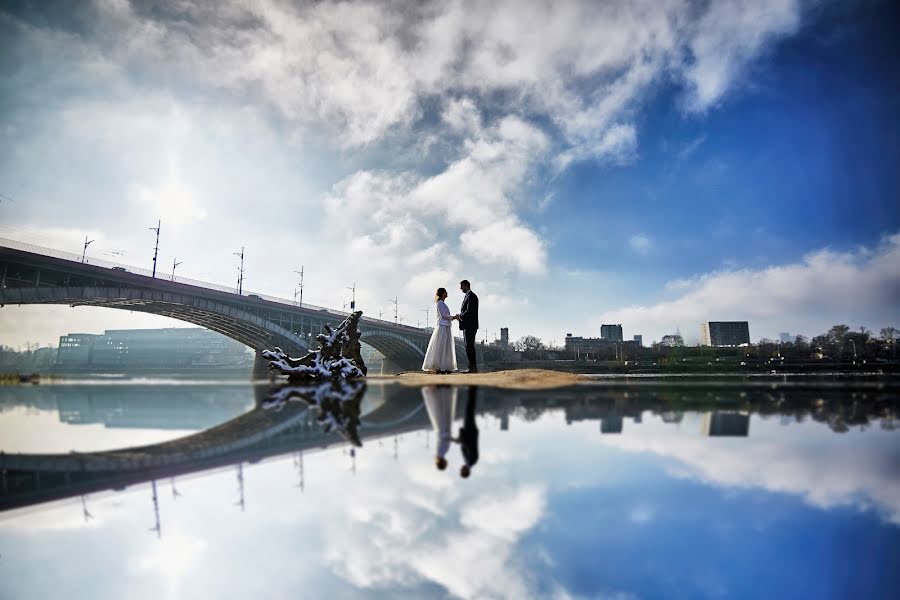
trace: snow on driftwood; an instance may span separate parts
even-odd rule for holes
[[[333,430],[337,431],[355,446],[362,446],[358,431],[361,411],[360,406],[365,390],[365,384],[361,381],[337,379],[314,385],[285,385],[271,391],[261,405],[264,410],[280,410],[289,402],[304,402],[315,409],[317,413],[316,421],[322,425],[325,432]]]
[[[334,330],[329,323],[324,326],[325,332],[320,334],[316,338],[320,345],[319,349],[311,352],[301,358],[292,358],[279,348],[262,351],[262,356],[269,360],[271,369],[287,375],[291,381],[337,379],[351,379],[365,376],[367,368],[361,356],[359,338],[358,323],[363,311],[356,311],[349,316]]]

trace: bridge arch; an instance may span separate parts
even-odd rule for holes
[[[307,352],[309,347],[308,339],[258,315],[247,312],[236,306],[217,301],[169,292],[156,292],[139,288],[117,287],[55,287],[51,288],[14,288],[3,290],[3,303],[31,305],[38,304],[68,304],[72,306],[94,306],[148,313],[172,318],[207,328],[240,342],[257,351],[278,346],[290,354],[301,354]]]

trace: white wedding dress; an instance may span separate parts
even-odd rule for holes
[[[452,442],[452,425],[455,418],[455,410],[457,402],[457,388],[449,386],[424,386],[421,390],[422,397],[432,425],[437,437],[436,457],[445,458]]]
[[[438,300],[436,304],[437,310],[437,322],[430,340],[422,367],[423,371],[456,371],[458,367],[455,352],[455,346],[451,327],[452,317],[448,308],[443,300]]]

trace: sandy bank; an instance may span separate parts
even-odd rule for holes
[[[537,369],[517,369],[503,371],[472,374],[458,373],[447,375],[439,375],[420,372],[407,372],[391,377],[376,377],[372,379],[396,382],[404,385],[415,386],[448,384],[453,385],[475,385],[514,389],[546,389],[562,387],[572,385],[579,381],[579,377],[575,374],[556,371]]]

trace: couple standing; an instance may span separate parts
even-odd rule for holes
[[[478,298],[472,290],[468,280],[461,280],[459,289],[465,294],[459,314],[451,316],[449,309],[444,301],[447,297],[447,292],[445,288],[438,288],[435,297],[437,312],[437,323],[430,340],[423,363],[422,370],[435,372],[439,374],[448,374],[457,370],[457,364],[454,341],[451,326],[453,320],[458,320],[460,328],[464,335],[468,365],[467,373],[477,373],[475,342],[478,325]]]

